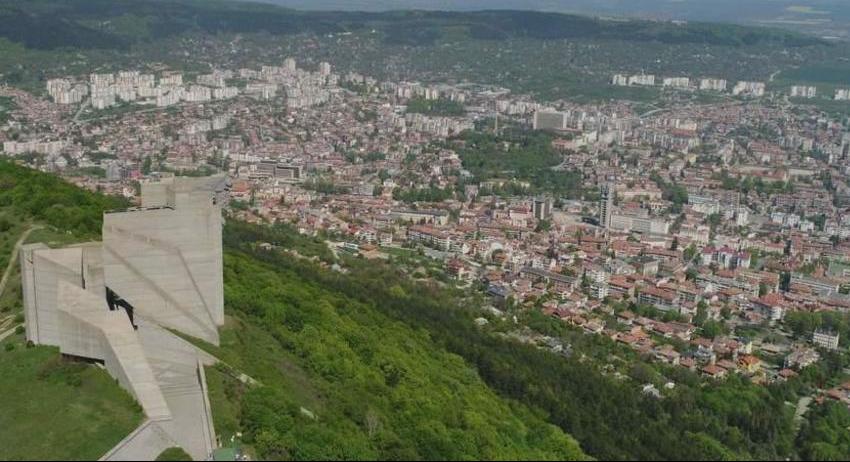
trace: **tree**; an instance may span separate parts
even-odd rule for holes
[[[152,157],[148,156],[144,158],[142,166],[142,172],[144,175],[148,175],[151,173],[152,169]]]
[[[697,255],[698,251],[695,245],[696,244],[691,243],[683,252],[683,257],[685,261],[685,262],[689,262],[693,261],[694,257]]]
[[[702,326],[702,335],[708,338],[714,338],[728,333],[728,330],[723,322],[711,320],[707,320]]]
[[[694,325],[701,327],[705,323],[708,318],[708,306],[704,301],[700,301],[697,306],[697,312],[693,320]]]
[[[544,232],[548,231],[551,227],[551,222],[548,220],[540,220],[537,224],[535,231],[538,232]]]

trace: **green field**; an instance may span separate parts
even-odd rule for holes
[[[55,347],[25,347],[22,334],[3,341],[0,350],[0,426],[0,460],[96,460],[132,431],[142,420],[142,411],[132,398],[116,384],[106,371],[89,364],[64,362]],[[14,345],[14,349],[8,352],[5,345]]]
[[[220,437],[225,446],[240,429],[238,404],[245,390],[246,386],[230,375],[227,368],[220,365],[205,368],[209,399],[213,412],[213,421],[216,432]]]

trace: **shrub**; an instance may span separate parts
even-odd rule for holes
[[[191,461],[192,459],[182,448],[178,447],[172,447],[163,451],[155,460],[158,461]]]

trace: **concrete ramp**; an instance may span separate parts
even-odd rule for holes
[[[186,452],[197,460],[205,459],[216,446],[211,410],[208,402],[205,377],[203,368],[205,363],[213,364],[215,359],[161,327],[146,323],[139,327],[139,335],[163,395],[171,412],[172,420],[161,424]]]
[[[96,295],[70,283],[61,282],[59,286],[59,298],[65,302],[57,309],[62,338],[59,350],[64,354],[103,360],[107,369],[136,399],[142,407],[147,417],[154,420],[171,418],[171,413],[137,334],[130,324],[126,314],[122,311],[109,311],[104,300]]]
[[[146,359],[150,365],[157,389],[161,392],[169,413],[168,418],[147,421],[104,456],[101,460],[154,460],[162,450],[175,446],[181,447],[195,460],[206,460],[216,447],[215,435],[210,406],[207,396],[206,381],[203,368],[205,364],[214,364],[217,360],[161,327],[141,319],[137,335]]]
[[[164,450],[178,445],[165,430],[161,427],[159,423],[151,420],[147,420],[99,460],[105,461],[128,461],[155,460]]]

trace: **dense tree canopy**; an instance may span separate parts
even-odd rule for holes
[[[581,190],[581,174],[572,170],[558,170],[552,169],[561,163],[564,157],[552,147],[553,135],[542,131],[532,131],[510,128],[498,136],[482,132],[465,132],[457,139],[462,142],[457,151],[465,168],[471,172],[477,180],[486,180],[496,178],[511,178],[528,181],[531,185],[532,192],[552,192],[567,197],[579,197]]]
[[[228,232],[228,247],[250,255],[252,260],[263,261],[276,271],[286,272],[357,303],[365,311],[372,311],[407,325],[419,332],[427,332],[428,339],[474,365],[483,381],[504,397],[518,401],[545,413],[549,421],[575,437],[588,454],[601,459],[651,459],[675,460],[748,458],[769,459],[795,457],[798,453],[793,425],[793,407],[784,403],[797,395],[791,389],[781,385],[767,387],[751,384],[746,378],[735,376],[722,382],[706,383],[688,371],[676,370],[678,387],[662,400],[652,399],[641,393],[641,384],[603,375],[593,362],[560,356],[486,332],[472,322],[476,314],[464,300],[446,290],[411,282],[388,265],[351,261],[352,273],[342,274],[286,257],[278,252],[255,251],[245,242],[269,240],[269,230],[231,223]]]
[[[89,193],[57,177],[19,166],[7,160],[0,160],[0,206],[12,206],[18,214],[41,220],[56,228],[73,232],[81,236],[100,235],[103,211],[122,208],[128,205],[126,199]]]
[[[825,405],[811,410],[806,423],[800,434],[800,453],[802,460],[825,461],[834,461],[847,460],[850,453],[850,414],[845,406],[835,403],[828,403]]]
[[[375,310],[372,306],[326,288],[288,268],[276,268],[244,254],[231,253],[225,258],[226,302],[239,327],[223,333],[224,355],[229,364],[237,364],[265,385],[252,388],[240,398],[241,420],[247,439],[263,458],[308,460],[363,459],[443,460],[482,459],[535,459],[572,460],[584,457],[576,441],[520,404],[497,396],[464,360],[433,343],[425,330],[416,330]]]
[[[462,103],[443,98],[429,100],[422,98],[412,98],[407,105],[407,112],[416,113],[420,113],[428,115],[449,116],[459,116],[464,115],[465,111]]]

